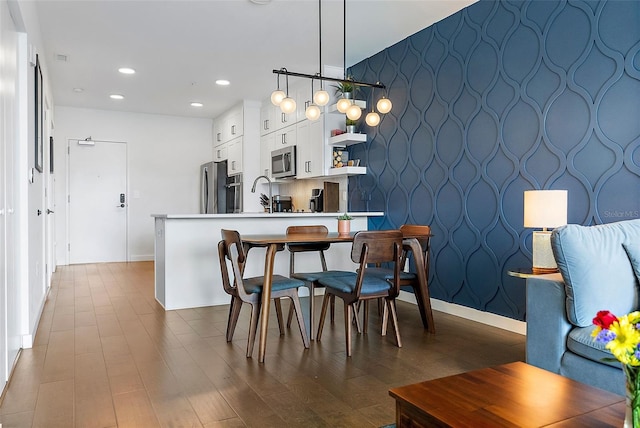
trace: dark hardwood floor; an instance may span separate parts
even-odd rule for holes
[[[396,348],[391,332],[384,338],[379,333],[380,319],[372,309],[368,335],[354,335],[352,359],[345,356],[344,331],[341,305],[336,305],[336,324],[326,324],[321,343],[312,342],[310,349],[305,350],[295,325],[283,336],[279,336],[275,319],[271,320],[265,365],[257,363],[257,345],[252,360],[245,357],[249,308],[243,308],[233,342],[227,343],[224,336],[228,305],[166,312],[154,299],[154,275],[152,262],[135,262],[58,267],[38,329],[33,348],[23,350],[0,407],[1,427],[245,427],[377,427],[394,422],[395,403],[388,393],[388,388],[523,359],[526,337],[438,312],[434,313],[437,332],[434,336],[423,330],[417,309],[414,305],[398,301],[398,308],[403,348]]]

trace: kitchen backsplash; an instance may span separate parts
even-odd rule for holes
[[[277,194],[291,196],[293,204],[294,210],[309,212],[309,201],[312,193],[312,189],[324,187],[324,182],[329,182],[338,183],[340,196],[339,200],[340,212],[344,212],[346,208],[346,202],[342,196],[347,190],[348,178],[344,177],[326,178],[318,179],[293,180],[286,182],[280,182],[278,185],[279,189]],[[274,195],[276,193],[274,188]]]

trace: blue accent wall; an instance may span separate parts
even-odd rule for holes
[[[350,209],[384,211],[385,217],[370,220],[371,229],[397,228],[404,223],[430,224],[433,230],[430,290],[434,298],[517,319],[525,320],[525,281],[505,274],[508,269],[531,266],[531,229],[523,228],[523,191],[529,189],[569,189],[569,223],[596,224],[640,217],[640,1],[505,1],[483,0],[350,68],[350,73],[356,80],[385,82],[394,108],[375,129],[360,123],[362,131],[368,133],[368,143],[350,146],[350,159],[359,158],[368,169],[367,175],[349,179]],[[363,95],[372,101],[369,89]],[[376,89],[375,100],[383,95]]]

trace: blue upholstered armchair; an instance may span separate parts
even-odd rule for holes
[[[527,279],[527,362],[531,364],[579,381],[622,395],[624,394],[624,377],[619,363],[602,361],[613,356],[600,343],[596,343],[590,335],[593,329],[592,320],[599,310],[608,310],[619,316],[638,309],[639,300],[638,279],[640,275],[640,219],[593,226],[566,225],[554,230],[550,239],[560,274],[542,275]]]

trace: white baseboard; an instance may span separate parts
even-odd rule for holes
[[[519,334],[526,335],[526,322],[516,320],[506,317],[451,303],[432,298],[431,303],[432,309],[452,315],[506,330]],[[414,294],[406,291],[401,291],[398,299],[410,303],[417,304]]]
[[[151,255],[134,255],[130,256],[129,260],[130,262],[145,261],[154,261],[154,256],[153,254]]]

